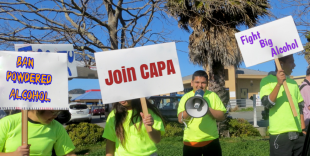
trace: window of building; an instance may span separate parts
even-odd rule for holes
[[[228,73],[228,69],[224,69],[225,81],[228,81],[229,80]]]

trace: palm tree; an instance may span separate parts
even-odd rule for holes
[[[203,66],[208,71],[209,79],[209,90],[213,91],[218,94],[225,106],[228,103],[229,99],[228,95],[224,87],[225,83],[224,66],[233,66],[238,67],[242,61],[242,57],[237,44],[234,34],[240,30],[237,29],[241,26],[252,27],[256,25],[259,17],[270,16],[268,9],[270,6],[267,0],[167,0],[166,6],[168,13],[178,20],[178,26],[185,30],[190,32],[189,27],[193,30],[189,38],[189,56],[191,63]]]

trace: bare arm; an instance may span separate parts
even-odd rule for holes
[[[143,120],[144,125],[147,126],[151,126],[152,128],[152,131],[150,132],[148,132],[148,134],[151,139],[154,143],[159,143],[161,139],[161,135],[160,131],[156,130],[152,127],[154,125],[154,120],[151,115],[152,114],[148,114],[145,118],[144,115],[142,112],[140,114]]]
[[[218,121],[222,121],[225,120],[224,112],[219,110],[215,110],[209,107],[209,111],[212,117]]]
[[[23,145],[19,147],[18,147],[16,151],[15,152],[5,153],[0,153],[0,156],[29,156],[29,151],[30,145],[26,146],[28,145]]]
[[[188,119],[191,117],[186,113],[188,112],[185,111],[181,112],[178,114],[178,122],[182,124],[183,124],[182,118],[182,114],[183,112],[183,119]]]
[[[161,135],[160,131],[156,130],[152,127],[152,131],[150,132],[148,132],[148,134],[151,139],[154,143],[159,143],[161,140]]]
[[[107,139],[106,148],[106,156],[114,156],[115,150],[115,142],[111,141]]]

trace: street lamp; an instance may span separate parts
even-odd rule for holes
[[[253,80],[250,80],[250,86],[253,86]]]

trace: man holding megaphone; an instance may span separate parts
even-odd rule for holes
[[[224,114],[226,110],[222,102],[216,93],[207,90],[208,80],[208,76],[206,72],[202,70],[199,70],[194,73],[192,77],[191,86],[193,87],[193,91],[186,93],[182,98],[179,104],[178,111],[178,121],[185,124],[184,135],[183,140],[184,144],[183,149],[183,156],[199,156],[204,155],[221,156],[222,153],[219,141],[219,136],[217,128],[216,120],[221,121],[225,119]]]

